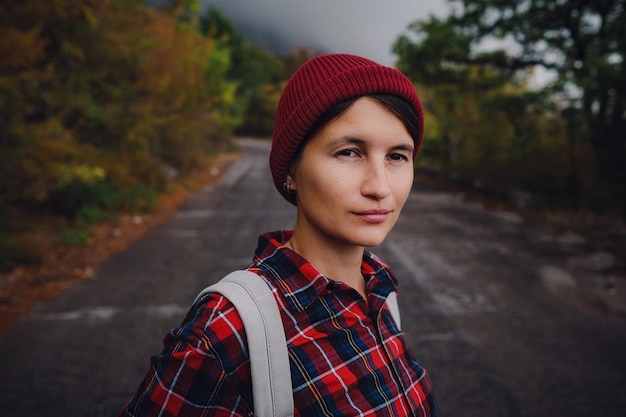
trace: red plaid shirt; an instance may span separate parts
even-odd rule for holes
[[[368,303],[352,288],[323,276],[307,261],[283,245],[292,232],[276,232],[261,236],[254,260],[249,269],[263,276],[272,288],[279,305],[287,339],[296,416],[437,416],[437,411],[428,375],[413,356],[406,344],[404,334],[398,330],[385,303],[388,293],[396,290],[397,282],[388,266],[367,251],[361,265],[367,288]],[[220,295],[208,294],[193,306],[182,325],[165,336],[163,353],[151,359],[152,366],[135,395],[119,415],[124,416],[245,416],[253,414],[251,380],[246,338],[241,320],[233,305]]]

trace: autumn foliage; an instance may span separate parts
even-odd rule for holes
[[[214,36],[200,30],[197,17],[184,7],[152,8],[138,0],[9,0],[0,4],[0,179],[0,268],[10,267],[15,259],[19,262],[30,259],[30,254],[20,254],[22,245],[15,239],[25,212],[31,215],[54,213],[76,223],[95,223],[106,213],[118,210],[137,211],[149,209],[166,183],[168,175],[183,174],[198,164],[202,157],[228,148],[232,131],[242,123],[249,101],[242,99],[241,82],[231,76],[233,58],[238,52],[228,45],[229,32]],[[250,81],[249,86],[268,90],[272,87]]]

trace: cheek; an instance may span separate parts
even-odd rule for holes
[[[398,175],[394,182],[394,193],[398,202],[404,203],[408,197],[412,188],[414,178],[413,171],[412,170],[405,172]]]
[[[313,194],[322,200],[325,205],[335,205],[348,195],[350,188],[350,183],[354,180],[354,176],[346,175],[338,175],[334,173],[326,172],[320,173],[308,182],[308,192]]]
[[[350,187],[350,183],[354,181],[355,173],[345,172],[333,164],[325,160],[312,158],[311,160],[308,159],[301,162],[296,173],[296,178],[298,193],[325,199],[324,204],[330,204],[339,196],[344,195]]]

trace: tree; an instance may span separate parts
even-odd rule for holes
[[[284,63],[274,54],[247,42],[231,21],[218,9],[214,7],[210,7],[200,18],[200,30],[207,37],[214,40],[229,52],[229,69],[226,75],[227,79],[237,83],[236,93],[239,102],[238,106],[243,122],[239,128],[238,133],[261,135],[271,134],[276,104],[275,94],[270,93],[278,89],[278,83],[282,80]]]
[[[77,228],[77,233],[68,234],[73,244],[85,242],[94,223],[114,212],[150,210],[167,181],[167,175],[174,172],[184,174],[204,161],[203,156],[223,149],[229,145],[233,130],[240,124],[236,93],[239,81],[229,77],[232,52],[227,45],[200,33],[196,11],[200,6],[198,0],[171,0],[166,7],[149,7],[144,0],[7,0],[0,4],[0,124],[0,270],[33,259],[26,243],[21,245],[19,235],[42,214]]]
[[[115,192],[133,193],[139,186],[155,191],[164,184],[162,165],[166,164],[182,171],[193,166],[202,154],[220,147],[228,140],[237,122],[223,116],[228,112],[235,84],[223,81],[228,68],[224,52],[180,17],[194,1],[181,1],[177,9],[149,9],[142,0],[70,0],[46,2],[28,0],[6,2],[0,9],[0,50],[8,58],[0,63],[0,191],[3,199],[0,204],[15,204],[50,208],[73,218],[84,206],[105,195],[101,190],[91,193],[90,188],[104,184]]]
[[[569,132],[574,132],[594,150],[599,181],[622,188],[626,185],[626,73],[623,60],[626,54],[626,0],[449,0],[453,11],[449,17],[443,20],[432,17],[427,21],[414,23],[409,27],[414,37],[400,36],[393,49],[399,56],[399,67],[412,75],[417,81],[425,83],[462,83],[468,71],[477,68],[499,74],[490,81],[503,82],[539,66],[554,71],[557,80],[545,89],[558,97],[564,119],[570,124]],[[495,40],[502,41],[494,48],[487,49],[486,44]]]

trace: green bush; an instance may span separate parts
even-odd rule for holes
[[[82,207],[78,213],[76,221],[78,225],[79,224],[93,225],[98,223],[102,218],[102,214],[100,209],[96,205],[87,204]]]
[[[91,236],[93,236],[93,230],[89,228],[75,226],[71,228],[62,232],[60,240],[61,240],[61,243],[71,246],[85,246]]]
[[[126,195],[124,209],[131,212],[152,211],[158,199],[158,195],[157,191],[138,183],[131,188]]]
[[[37,265],[41,263],[41,258],[37,251],[24,242],[19,237],[8,234],[4,234],[0,230],[0,272],[7,272],[18,265]]]

